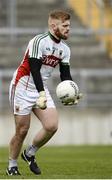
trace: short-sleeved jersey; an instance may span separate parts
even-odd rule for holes
[[[16,86],[19,81],[21,83],[28,88],[36,89],[30,70],[29,61],[28,59],[31,58],[36,58],[38,62],[39,59],[41,59],[42,63],[42,65],[40,70],[43,82],[44,82],[50,77],[52,73],[54,68],[60,63],[64,63],[69,64],[70,56],[70,49],[67,45],[63,40],[59,41],[55,41],[55,38],[54,40],[49,32],[47,33],[41,34],[36,36],[32,39],[30,40],[28,45],[23,59],[20,65],[14,74],[13,78],[13,82]]]

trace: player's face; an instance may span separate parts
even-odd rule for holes
[[[67,20],[63,22],[60,20],[59,19],[56,25],[55,31],[54,32],[57,38],[58,37],[60,39],[64,39],[64,40],[68,39],[70,28],[70,22],[71,21]]]

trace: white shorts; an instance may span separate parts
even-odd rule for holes
[[[26,115],[30,114],[33,108],[39,108],[36,105],[36,100],[37,100],[39,96],[39,92],[38,94],[37,90],[26,90],[24,85],[23,85],[19,83],[18,84],[16,87],[11,82],[9,92],[9,98],[10,104],[14,114],[22,115]],[[51,96],[47,87],[46,85],[44,88],[46,93],[47,103],[47,108],[55,108],[55,105],[53,100]]]

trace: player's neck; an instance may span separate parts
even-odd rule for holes
[[[49,31],[49,35],[52,40],[57,43],[61,42],[60,41],[60,39],[54,35],[51,31]]]

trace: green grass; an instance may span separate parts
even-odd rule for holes
[[[9,177],[5,175],[5,170],[7,166],[8,152],[8,148],[0,148],[0,179],[7,179],[9,178],[14,179],[18,178],[19,179],[112,179],[112,146],[63,146],[57,147],[45,147],[41,149],[38,153],[38,158],[37,156],[39,166],[40,166],[42,171],[42,175],[37,176],[32,174],[29,170],[26,163],[21,160],[21,158],[19,158],[19,163],[18,161],[20,171],[22,175],[21,176],[17,176]]]

